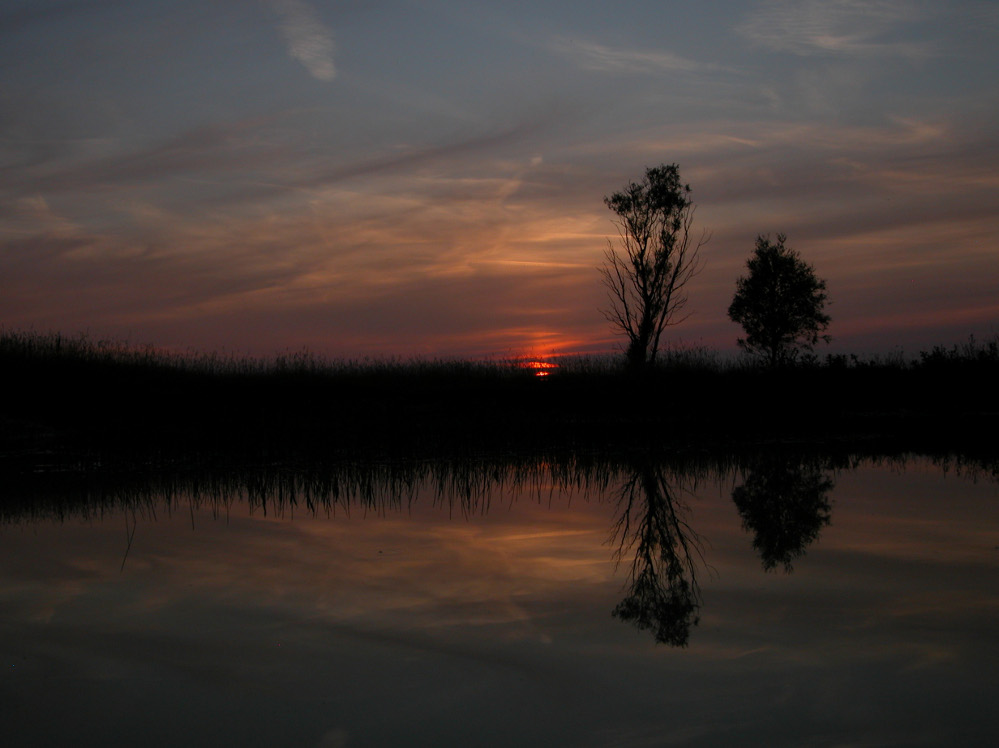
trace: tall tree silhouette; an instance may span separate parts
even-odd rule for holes
[[[626,359],[634,368],[643,368],[656,362],[663,330],[686,319],[680,314],[687,302],[686,285],[699,271],[698,250],[707,241],[704,236],[697,242],[692,242],[691,231],[694,214],[689,185],[682,183],[677,164],[647,168],[642,182],[630,182],[624,189],[605,198],[605,204],[615,213],[621,248],[609,243],[601,273],[608,292],[610,304],[604,313],[608,320],[627,337]]]

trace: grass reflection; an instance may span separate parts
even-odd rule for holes
[[[225,466],[196,461],[166,466],[126,464],[30,464],[30,469],[6,469],[0,524],[25,524],[44,519],[97,521],[122,515],[131,520],[125,556],[131,547],[137,520],[154,521],[159,517],[203,510],[220,519],[240,510],[267,517],[293,518],[298,513],[321,517],[350,517],[353,513],[400,514],[413,511],[416,502],[429,502],[453,518],[468,518],[498,510],[515,496],[528,497],[543,505],[554,497],[573,496],[613,506],[609,535],[611,556],[628,571],[623,596],[612,615],[650,632],[657,643],[685,647],[699,619],[703,602],[698,578],[706,567],[704,544],[688,500],[701,482],[730,483],[732,501],[764,570],[793,569],[831,521],[833,509],[830,497],[836,473],[873,460],[905,466],[905,455],[795,452],[785,448],[778,458],[773,449],[751,453],[690,454],[645,452],[617,455],[562,453],[529,456],[489,455],[448,459],[368,462],[344,460],[318,463]],[[939,465],[976,476],[999,476],[995,461],[940,455],[934,459]]]

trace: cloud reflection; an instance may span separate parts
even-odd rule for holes
[[[688,521],[704,539],[703,620],[685,653],[663,648],[606,615],[622,592],[606,541],[608,529],[622,515],[614,497],[628,497],[627,482],[597,480],[588,499],[576,488],[557,490],[546,472],[529,486],[499,488],[489,500],[451,506],[428,485],[403,481],[395,500],[368,485],[368,500],[339,500],[326,510],[268,489],[295,480],[285,472],[258,485],[252,501],[187,506],[180,483],[175,502],[132,505],[139,522],[127,565],[119,572],[127,537],[123,515],[109,507],[80,520],[65,515],[65,497],[50,497],[65,519],[4,526],[0,592],[9,634],[0,644],[8,669],[0,689],[14,709],[4,729],[15,742],[28,735],[63,744],[69,729],[102,736],[145,735],[153,724],[170,743],[193,731],[217,744],[220,714],[226,716],[226,735],[305,744],[348,737],[396,745],[419,724],[440,732],[434,744],[464,743],[469,717],[502,731],[495,744],[528,743],[546,729],[546,743],[570,735],[581,745],[595,734],[681,740],[693,735],[727,746],[734,730],[760,744],[821,729],[839,740],[877,733],[880,742],[912,744],[920,736],[945,737],[964,729],[976,744],[989,737],[995,606],[995,485],[912,461],[840,471],[834,487],[836,514],[790,576],[763,573],[730,498],[731,478],[701,474],[681,508],[652,471],[639,469],[629,510],[636,527]],[[207,497],[226,485],[198,481]],[[58,698],[62,720],[45,719]],[[274,713],[296,717],[274,728]]]

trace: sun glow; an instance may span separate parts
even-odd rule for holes
[[[527,360],[520,364],[521,368],[529,369],[533,371],[536,377],[546,377],[553,373],[559,368],[558,364],[546,361],[536,360]]]

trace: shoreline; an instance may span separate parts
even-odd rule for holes
[[[247,360],[166,358],[142,351],[65,341],[60,336],[0,335],[0,366],[10,384],[0,407],[0,454],[7,463],[19,454],[86,454],[156,458],[167,463],[189,453],[269,460],[317,460],[332,456],[414,457],[470,453],[550,451],[607,452],[737,448],[768,443],[830,443],[879,441],[989,452],[997,450],[999,417],[999,347],[997,341],[951,349],[937,348],[913,362],[829,358],[826,362],[774,370],[748,364],[721,365],[709,354],[678,353],[651,371],[637,373],[607,363],[582,360],[541,377],[522,363],[424,362],[354,365],[301,357],[264,364]]]

